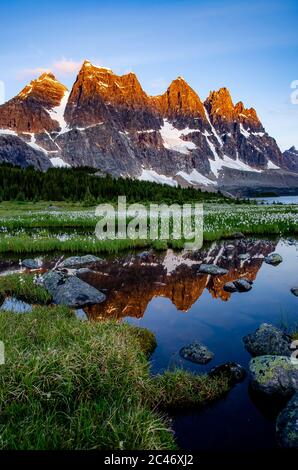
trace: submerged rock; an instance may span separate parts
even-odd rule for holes
[[[180,349],[180,356],[184,358],[185,359],[198,364],[206,364],[211,361],[214,357],[214,355],[207,347],[203,345],[198,342],[195,342],[191,344]]]
[[[211,274],[212,275],[223,275],[228,273],[228,270],[220,267],[216,265],[212,264],[201,264],[199,268],[199,273]]]
[[[275,355],[286,356],[291,356],[291,339],[281,330],[271,324],[263,323],[255,332],[244,337],[243,340],[246,350],[253,356]]]
[[[289,402],[283,411],[279,415],[277,419],[276,428],[276,433],[278,442],[281,447],[285,448],[298,449],[298,393],[296,393]]]
[[[90,264],[102,261],[102,259],[90,254],[88,255],[80,256],[76,256],[70,257],[66,259],[59,264],[59,268],[68,268],[82,266],[88,264]]]
[[[291,292],[296,296],[298,297],[298,287],[294,287],[296,288],[291,288]]]
[[[290,358],[285,356],[266,355],[264,356],[259,356],[251,360],[249,366],[251,378],[251,384],[253,389],[268,395],[291,396],[298,391],[298,367],[291,362]]]
[[[102,303],[107,298],[102,292],[91,286],[77,277],[73,276],[65,276],[62,272],[51,271],[43,276],[43,284],[46,290],[52,295],[53,301],[55,304],[64,305],[75,308]]]
[[[226,363],[212,368],[208,375],[212,377],[217,376],[224,375],[229,377],[229,379],[230,383],[234,385],[235,384],[242,381],[246,376],[246,371],[244,367],[234,362],[228,362]]]
[[[6,311],[14,313],[28,313],[32,311],[32,306],[29,304],[13,297],[9,297],[4,300],[4,301],[0,308],[0,311]]]
[[[283,260],[282,256],[277,253],[272,253],[264,258],[264,261],[268,264],[274,265],[275,266],[281,263]]]
[[[34,259],[26,259],[22,261],[21,262],[21,266],[26,268],[29,269],[38,269],[40,266],[38,261]]]

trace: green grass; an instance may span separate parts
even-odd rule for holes
[[[34,282],[34,276],[29,274],[24,276],[16,274],[4,276],[0,276],[0,304],[6,296],[14,296],[19,299],[29,303],[36,304],[46,304],[51,301],[51,297],[49,293],[41,286],[37,286]]]
[[[58,212],[48,211],[49,203],[37,203],[35,208],[33,203],[24,203],[20,208],[14,203],[1,203],[0,208],[0,226],[2,230],[0,237],[0,253],[33,253],[44,252],[97,253],[105,252],[116,253],[123,250],[152,247],[158,250],[169,248],[180,249],[184,247],[185,239],[154,240],[147,239],[125,240],[98,240],[94,233],[97,220],[94,214],[94,209],[88,211],[78,204],[57,203]],[[204,241],[212,241],[227,238],[237,231],[242,231],[246,236],[289,235],[296,235],[298,231],[298,206],[227,204],[204,204]]]
[[[294,332],[293,333],[291,336],[293,340],[298,340],[298,330]]]
[[[156,377],[155,382],[155,386],[157,390],[156,395],[156,400],[159,407],[165,409],[192,408],[197,408],[214,401],[218,399],[228,392],[231,386],[228,376],[223,375],[216,377],[210,377],[207,375],[195,375],[189,372],[178,369],[175,371],[170,371]]]
[[[229,388],[226,380],[193,375],[183,371],[169,372],[163,376],[151,377],[148,356],[156,344],[152,333],[123,323],[107,322],[80,322],[69,309],[62,307],[35,307],[31,313],[20,315],[4,312],[0,316],[0,337],[5,345],[5,365],[0,365],[0,449],[151,449],[175,449],[176,445],[169,423],[162,410],[182,406],[200,406],[224,395]]]

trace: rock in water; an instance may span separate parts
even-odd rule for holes
[[[251,283],[244,279],[240,279],[235,281],[234,280],[234,284],[238,292],[247,292],[252,289],[252,287]]]
[[[14,313],[28,313],[32,311],[32,306],[29,304],[13,297],[9,297],[8,299],[7,297],[0,308],[0,311],[6,311]]]
[[[244,337],[243,340],[246,350],[253,356],[274,355],[287,356],[291,356],[291,341],[290,337],[286,335],[283,331],[270,324],[263,323],[255,332]]]
[[[33,259],[26,259],[22,261],[21,262],[22,267],[24,267],[28,269],[38,269],[40,267],[38,261]]]
[[[228,270],[220,267],[216,265],[210,264],[201,264],[199,268],[199,273],[203,273],[213,275],[223,275],[228,273]]]
[[[228,292],[232,293],[237,292],[237,289],[234,283],[235,282],[229,282],[224,285],[224,289],[227,293]]]
[[[98,262],[102,261],[101,258],[89,254],[89,255],[69,257],[59,264],[59,268],[68,268],[81,266]]]
[[[182,348],[181,347],[180,353],[181,357],[192,362],[199,364],[206,364],[211,361],[214,357],[214,355],[207,347],[203,345],[198,342],[195,342],[191,344]]]
[[[43,276],[43,284],[46,289],[52,296],[54,304],[65,305],[76,308],[102,303],[107,297],[101,292],[88,284],[77,277],[73,276],[68,277],[63,275],[63,273],[50,271],[50,272]]]
[[[291,292],[296,296],[298,297],[298,287],[294,288],[291,288]]]
[[[235,384],[242,381],[246,376],[246,370],[240,365],[236,363],[232,362],[229,362],[212,368],[208,375],[212,377],[220,376],[221,375],[228,376],[229,378],[230,383],[234,385]]]
[[[289,402],[286,407],[279,415],[277,419],[276,428],[277,439],[280,446],[284,448],[298,449],[298,393],[296,393]]]
[[[298,391],[298,367],[292,364],[290,357],[269,355],[259,356],[251,360],[249,366],[250,371],[252,388],[257,391],[269,395],[274,395],[278,396],[291,397],[294,393]]]
[[[282,256],[277,253],[272,253],[264,258],[264,261],[268,264],[274,265],[275,266],[281,263],[283,260]]]

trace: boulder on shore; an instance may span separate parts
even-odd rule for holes
[[[37,260],[33,259],[25,259],[21,261],[21,266],[26,268],[29,269],[33,270],[34,269],[38,269],[40,266],[39,262]]]
[[[281,447],[285,448],[298,449],[298,393],[296,393],[288,403],[284,410],[280,413],[277,419],[276,428],[277,441]]]
[[[66,268],[77,267],[102,261],[101,258],[99,258],[93,255],[89,254],[88,255],[80,256],[74,256],[67,258],[59,264],[59,268]]]
[[[254,390],[268,395],[286,397],[291,397],[294,393],[298,391],[298,367],[291,362],[290,358],[285,356],[266,355],[264,356],[260,356],[253,358],[250,362],[249,367],[251,378],[251,385]]]
[[[275,355],[286,356],[291,356],[291,338],[285,333],[281,330],[270,324],[264,323],[253,333],[249,334],[243,338],[243,340],[246,350],[253,356]]]
[[[44,287],[51,295],[55,304],[66,305],[73,308],[77,308],[102,303],[107,297],[100,291],[75,276],[65,276],[63,273],[55,271],[50,271],[42,277]]]

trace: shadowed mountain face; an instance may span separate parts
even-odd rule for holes
[[[179,311],[187,312],[200,297],[206,288],[213,298],[219,298],[223,301],[228,301],[232,294],[225,291],[223,286],[228,282],[241,278],[245,278],[254,281],[263,262],[264,257],[275,249],[275,242],[241,240],[239,241],[216,243],[197,252],[189,253],[176,253],[169,249],[164,255],[152,253],[146,258],[131,255],[111,261],[105,261],[94,266],[95,272],[82,274],[81,278],[96,288],[107,290],[107,300],[102,304],[92,306],[85,309],[88,318],[94,320],[109,318],[120,319],[127,316],[139,318],[143,316],[150,301],[155,297],[161,296],[169,298]],[[198,269],[201,263],[210,263],[226,268],[229,272],[222,276],[212,276],[198,273]],[[244,261],[239,258],[239,254],[249,254],[248,258]]]
[[[235,105],[227,88],[212,92],[204,102],[181,76],[173,81],[163,95],[153,97],[146,94],[134,73],[118,76],[109,69],[95,66],[85,61],[70,92],[50,73],[43,74],[24,88],[17,96],[0,107],[0,135],[13,137],[8,151],[7,142],[0,140],[0,161],[16,162],[14,154],[18,154],[18,164],[25,166],[33,163],[37,168],[68,165],[75,166],[89,165],[116,176],[123,176],[167,182],[172,185],[193,185],[214,191],[219,187],[230,186],[231,173],[233,182],[260,185],[275,178],[286,185],[289,170],[293,170],[292,159],[280,151],[274,139],[267,134],[254,109],[247,109],[241,101]],[[298,183],[298,176],[294,176],[294,185]]]

